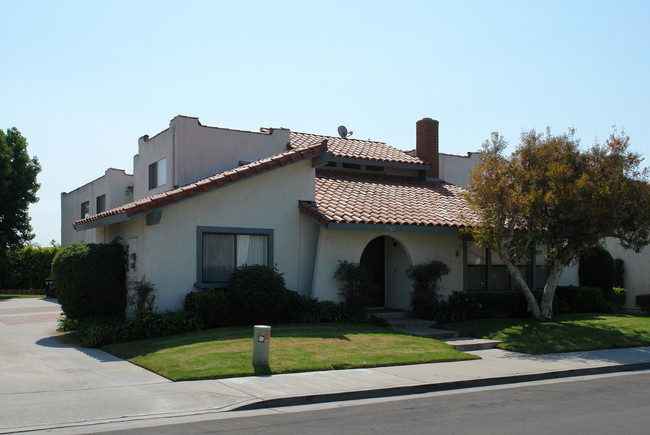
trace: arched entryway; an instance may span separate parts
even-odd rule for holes
[[[405,272],[409,264],[406,252],[400,243],[395,239],[389,236],[379,236],[369,242],[363,252],[359,264],[370,271],[376,290],[369,298],[367,306],[372,307],[381,307],[403,309],[408,309],[410,304],[410,296],[411,286]]]

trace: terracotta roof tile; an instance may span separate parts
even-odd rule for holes
[[[403,151],[381,142],[360,140],[355,139],[316,135],[312,134],[295,132],[290,132],[291,145],[296,148],[300,148],[327,140],[328,145],[328,149],[334,157],[398,163],[423,164],[427,164],[424,160],[410,155]]]
[[[111,216],[125,213],[129,217],[155,209],[210,190],[219,187],[256,175],[260,173],[291,164],[311,157],[326,152],[328,147],[325,140],[307,147],[294,149],[259,160],[215,175],[172,190],[156,194],[76,221],[72,224],[75,226]]]
[[[339,223],[351,223],[456,227],[462,227],[466,225],[465,217],[470,219],[473,215],[462,196],[463,188],[440,181],[434,182],[405,177],[325,170],[317,170],[316,185],[316,202],[301,202],[299,206],[301,211],[326,227],[330,222]]]

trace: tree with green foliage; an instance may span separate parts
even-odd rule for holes
[[[36,194],[40,186],[37,182],[37,176],[42,169],[36,157],[30,158],[27,151],[27,141],[15,127],[5,131],[0,130],[0,254],[9,248],[22,246],[34,238],[27,209],[29,205],[38,201]]]
[[[648,243],[650,234],[650,186],[647,182],[647,171],[640,169],[641,156],[629,150],[629,137],[623,133],[613,132],[603,146],[597,143],[585,151],[581,150],[572,130],[562,135],[552,135],[548,127],[545,135],[532,130],[522,134],[520,143],[510,157],[503,155],[508,143],[497,133],[493,133],[491,139],[484,143],[480,162],[470,175],[470,184],[466,199],[475,215],[467,217],[468,231],[479,246],[492,248],[505,263],[510,273],[520,286],[527,300],[529,310],[535,318],[544,320],[553,318],[553,297],[562,271],[577,258],[581,252],[600,243],[605,237],[617,237],[624,247],[639,251]],[[517,265],[521,260],[530,259],[538,246],[549,246],[546,264],[548,273],[541,302],[539,305]]]

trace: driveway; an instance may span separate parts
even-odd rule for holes
[[[60,427],[90,421],[107,421],[125,416],[158,415],[192,409],[215,409],[241,401],[249,396],[220,385],[208,385],[202,382],[188,383],[182,387],[158,375],[99,350],[78,347],[56,330],[61,311],[56,299],[17,298],[13,299],[0,299],[0,433],[29,428]]]

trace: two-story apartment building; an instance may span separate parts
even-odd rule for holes
[[[332,278],[340,261],[360,262],[373,271],[382,292],[375,304],[393,308],[409,308],[411,285],[405,273],[408,266],[437,259],[445,262],[452,270],[441,282],[442,291],[501,291],[514,289],[514,283],[496,255],[461,238],[459,231],[473,216],[462,197],[470,171],[478,162],[478,152],[462,156],[439,153],[438,122],[428,118],[416,122],[416,149],[405,152],[382,142],[295,132],[285,129],[262,128],[257,132],[203,126],[196,117],[176,116],[168,128],[152,137],[140,137],[132,175],[110,168],[103,177],[62,196],[62,245],[78,241],[105,243],[118,238],[128,249],[128,279],[135,280],[145,277],[156,286],[158,308],[179,309],[187,292],[226,286],[229,273],[240,264],[264,264],[276,267],[283,273],[289,289],[324,300],[338,299],[338,283]],[[540,256],[520,266],[537,288],[545,278]],[[564,284],[577,282],[575,271],[570,270],[562,280]]]

